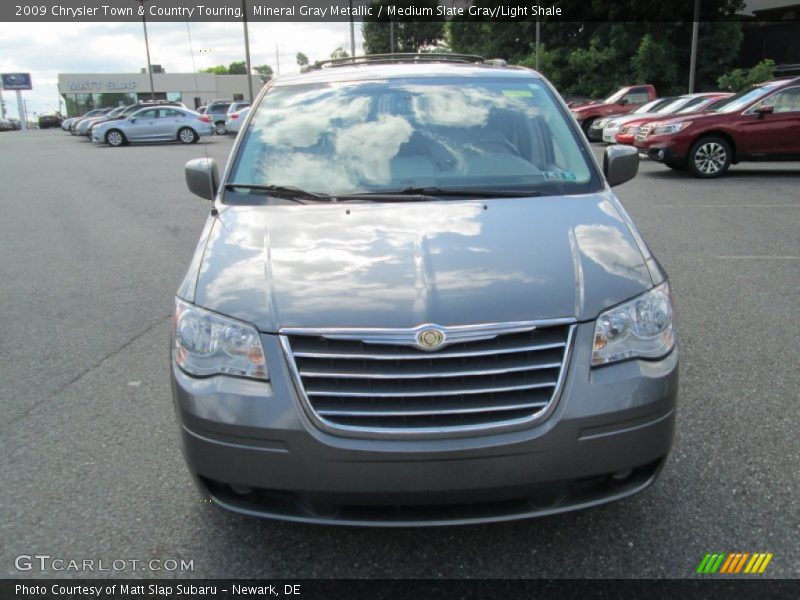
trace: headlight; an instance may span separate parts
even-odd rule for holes
[[[665,124],[656,124],[653,130],[653,135],[668,135],[677,133],[689,126],[692,122],[687,121],[681,122]]]
[[[619,129],[619,133],[622,134],[627,134],[630,129],[628,126],[623,126]]]
[[[219,374],[234,375],[267,380],[268,376],[264,354],[259,335],[255,328],[250,325],[201,309],[177,298],[173,320],[173,357],[177,364],[188,373],[198,376],[209,376]]]
[[[664,356],[672,350],[675,344],[675,337],[673,327],[673,313],[668,283],[665,282],[652,290],[638,297],[601,314],[596,321],[592,358],[592,365],[600,365],[632,358],[658,359]]]
[[[607,117],[602,119],[600,119],[597,123],[597,127],[599,128],[604,127],[607,125],[608,121]]]

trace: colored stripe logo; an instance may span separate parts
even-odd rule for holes
[[[773,553],[756,553],[736,552],[734,553],[707,553],[697,568],[696,573],[701,574],[738,574],[742,573],[747,574],[759,574],[764,573],[773,556]]]

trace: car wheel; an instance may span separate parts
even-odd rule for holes
[[[191,144],[197,141],[198,137],[195,131],[188,127],[183,127],[178,132],[178,139],[181,143],[186,144]]]
[[[700,139],[693,145],[689,153],[688,167],[692,174],[700,178],[714,178],[723,175],[728,169],[732,160],[732,150],[730,145],[725,139],[715,136],[709,136]]]
[[[591,139],[589,137],[589,131],[593,124],[596,120],[596,118],[592,118],[585,120],[581,125],[581,127],[583,131],[587,138],[587,139]]]
[[[216,123],[215,127],[215,131],[217,135],[225,135],[227,131],[225,125],[226,124],[222,121]]]
[[[120,131],[116,129],[112,129],[106,134],[105,139],[106,143],[112,146],[117,147],[123,145],[126,141],[124,134]]]

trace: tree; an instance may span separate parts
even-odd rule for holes
[[[301,52],[296,53],[296,59],[297,65],[301,67],[305,66],[309,64],[309,61],[308,56]]]
[[[229,65],[228,70],[228,74],[247,74],[246,65],[245,61],[241,61],[237,62],[233,62]]]
[[[772,79],[774,75],[775,62],[771,59],[765,59],[750,69],[735,69],[726,74],[719,77],[718,84],[721,89],[737,92],[747,88],[755,84]]]
[[[364,49],[366,54],[387,54],[391,52],[391,17],[388,10],[392,7],[420,10],[429,9],[433,12],[432,16],[408,17],[404,16],[401,21],[394,21],[394,52],[416,53],[424,50],[427,46],[436,45],[443,40],[445,32],[444,17],[435,15],[439,0],[379,0],[373,3],[373,16],[365,16],[362,26],[362,32],[364,40]],[[377,10],[382,5],[382,11]],[[381,11],[381,18],[377,16]]]
[[[200,71],[202,72],[207,73],[220,74],[218,75],[224,74],[228,74],[228,68],[224,65],[218,65],[216,66],[207,68]]]
[[[617,0],[613,3],[581,0],[560,0],[559,5],[570,21],[551,21],[545,18],[541,23],[542,43],[544,49],[540,48],[540,68],[562,94],[598,97],[605,96],[625,84],[653,83],[661,96],[686,92],[688,86],[692,27],[692,3],[687,3],[688,8],[670,3],[642,3],[637,0]],[[535,20],[507,22],[486,18],[464,17],[451,19],[447,24],[446,38],[454,52],[477,54],[490,58],[504,58],[512,64],[535,65]],[[719,20],[721,16],[732,14],[742,6],[741,0],[703,0],[699,36],[696,87],[698,91],[716,88],[718,75],[730,69],[737,56],[742,36],[740,22]],[[507,4],[506,0],[471,0],[474,5],[492,7]]]
[[[253,70],[260,75],[261,75],[263,80],[267,81],[273,78],[273,70],[271,66],[264,64],[266,65],[262,65],[253,67]]]
[[[344,50],[340,45],[331,54],[331,59],[340,59],[349,58],[349,53]]]

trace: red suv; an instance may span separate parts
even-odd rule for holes
[[[713,178],[723,175],[733,162],[764,160],[800,160],[800,77],[762,83],[720,102],[704,113],[673,118],[644,125],[637,131],[635,145],[652,159],[661,162],[674,169],[688,168],[693,175],[703,178]]]

